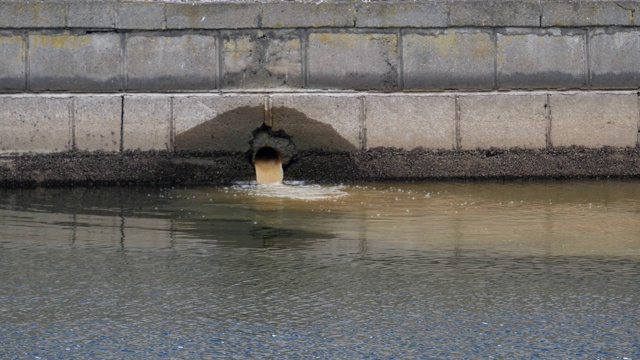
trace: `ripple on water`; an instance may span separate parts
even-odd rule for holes
[[[369,184],[330,187],[296,182],[278,186],[261,186],[243,182],[227,188],[141,189],[0,189],[0,358],[116,358],[138,359],[161,358],[324,358],[328,359],[363,358],[640,358],[639,331],[640,311],[640,182],[569,182]]]

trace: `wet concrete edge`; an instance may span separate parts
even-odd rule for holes
[[[421,149],[409,151],[391,148],[376,148],[365,151],[337,152],[318,150],[308,150],[297,153],[285,169],[285,180],[303,180],[321,183],[339,183],[377,181],[393,181],[513,179],[633,178],[640,178],[640,148],[609,148],[595,149],[571,147],[546,150],[500,149],[465,151],[432,151]],[[122,153],[70,152],[47,154],[5,155],[0,158],[0,187],[26,187],[95,186],[152,185],[156,186],[179,185],[223,185],[255,178],[248,153],[234,152],[157,152],[127,151]]]

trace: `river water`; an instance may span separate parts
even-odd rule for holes
[[[278,186],[241,185],[207,188],[4,189],[0,191],[0,359],[303,358],[343,359],[540,358],[640,359],[640,181],[547,181],[543,182],[464,182],[392,183],[328,186],[294,183]]]

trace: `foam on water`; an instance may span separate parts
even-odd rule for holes
[[[342,189],[346,187],[342,185],[330,186],[323,186],[316,184],[307,184],[302,181],[286,181],[281,184],[262,184],[258,185],[254,180],[250,182],[239,182],[230,188],[233,190],[244,193],[252,196],[274,198],[282,198],[309,201],[337,199],[343,197],[350,195]]]

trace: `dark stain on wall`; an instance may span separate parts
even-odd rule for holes
[[[264,108],[259,106],[253,107],[246,107],[237,108],[221,114],[212,119],[194,127],[175,136],[175,151],[232,151],[245,152],[250,151],[252,142],[255,136],[254,131],[264,125]],[[338,133],[331,125],[309,118],[303,113],[294,109],[284,107],[272,108],[272,115],[275,120],[273,126],[269,126],[274,136],[280,136],[275,132],[282,132],[292,141],[297,151],[316,149],[323,149],[327,151],[357,151],[356,147]]]

